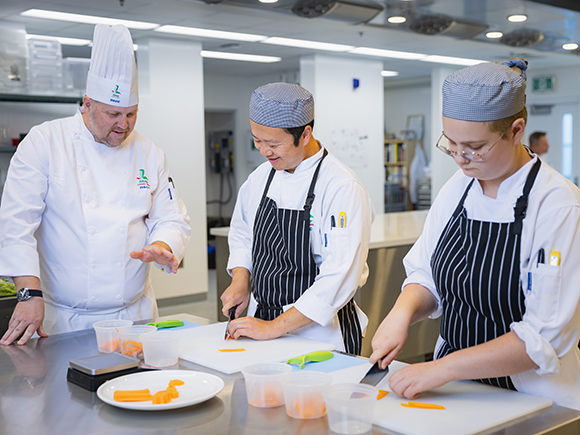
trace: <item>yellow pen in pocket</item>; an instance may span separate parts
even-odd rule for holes
[[[346,213],[342,211],[338,214],[339,228],[346,228],[347,220]]]
[[[560,252],[555,250],[552,250],[550,254],[549,260],[549,264],[553,266],[559,266],[561,261]]]

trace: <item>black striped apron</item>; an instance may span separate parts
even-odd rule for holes
[[[431,260],[431,267],[436,287],[442,303],[441,337],[442,342],[436,353],[435,358],[441,358],[457,350],[468,348],[494,339],[510,331],[510,324],[521,320],[525,311],[524,296],[520,281],[520,251],[522,224],[527,210],[528,197],[541,163],[539,158],[528,174],[522,194],[517,200],[514,209],[514,222],[503,223],[479,221],[467,218],[467,214],[463,204],[474,181],[470,182],[441,235]],[[509,376],[477,380],[483,383],[516,390]]]
[[[314,282],[319,271],[310,247],[310,210],[315,197],[314,190],[321,164],[328,153],[324,150],[323,156],[314,172],[303,210],[279,209],[274,200],[266,196],[276,170],[272,168],[257,211],[253,231],[252,262],[252,293],[258,304],[254,316],[266,320],[272,320],[283,313],[283,306],[295,303],[298,299]],[[346,352],[360,355],[362,338],[362,333],[353,299],[337,312]]]

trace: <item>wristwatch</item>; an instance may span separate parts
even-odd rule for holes
[[[19,302],[22,301],[26,301],[28,300],[32,297],[40,297],[44,296],[41,290],[25,288],[22,288],[17,291],[17,299]]]

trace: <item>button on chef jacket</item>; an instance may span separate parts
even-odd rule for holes
[[[520,281],[525,300],[525,312],[521,321],[512,323],[510,327],[525,344],[528,355],[539,368],[509,376],[518,391],[549,398],[558,404],[580,410],[580,352],[578,348],[580,333],[580,190],[543,161],[530,193],[526,216],[523,221],[520,258]],[[422,234],[404,259],[407,277],[403,284],[416,283],[426,287],[441,304],[435,285],[430,265],[431,257],[443,230],[471,179],[458,170],[440,191],[428,214]],[[534,158],[501,184],[495,199],[484,195],[479,182],[474,182],[464,203],[468,218],[482,221],[509,222],[514,221],[514,207],[517,199],[522,193],[526,177],[538,157]],[[561,256],[560,266],[549,266],[549,255],[552,250],[559,251]],[[541,247],[545,252],[545,264],[537,264],[538,253]],[[441,305],[432,317],[441,315]]]
[[[40,278],[46,304],[45,329],[53,333],[92,327],[94,321],[109,318],[151,319],[157,314],[156,302],[148,277],[148,265],[129,256],[130,251],[139,250],[153,241],[165,241],[178,259],[182,257],[190,229],[185,208],[178,200],[165,165],[165,156],[153,143],[134,131],[121,146],[114,148],[96,142],[78,113],[71,117],[46,122],[33,128],[20,145],[11,162],[0,208],[0,275],[11,276],[33,275]]]
[[[307,289],[294,304],[283,306],[284,311],[293,307],[314,322],[291,333],[317,340],[335,344],[338,350],[344,349],[337,313],[354,295],[357,289],[366,283],[368,273],[367,258],[371,225],[374,218],[374,213],[368,193],[352,171],[329,153],[322,163],[315,189],[315,198],[311,208],[310,240],[313,256],[319,271],[312,286]],[[228,239],[230,254],[227,267],[230,274],[233,268],[242,267],[252,272],[252,248],[254,220],[272,165],[266,161],[252,172],[240,189],[232,217]],[[266,195],[276,202],[278,208],[302,210],[313,174],[323,154],[322,147],[316,154],[302,161],[293,173],[277,170]],[[367,317],[357,305],[357,313],[363,332],[368,322]],[[346,213],[346,228],[339,228],[339,212]],[[254,315],[256,302],[252,296],[247,314]],[[335,215],[336,227],[331,230],[331,215]]]

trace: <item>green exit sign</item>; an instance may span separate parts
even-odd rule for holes
[[[532,79],[532,91],[537,92],[554,91],[556,84],[556,76],[543,76],[541,77],[536,77]]]

